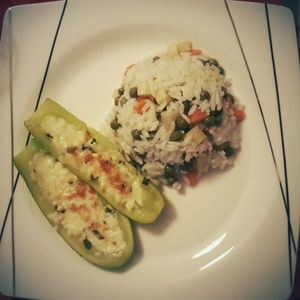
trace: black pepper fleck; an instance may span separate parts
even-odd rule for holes
[[[51,139],[55,138],[49,133],[46,133],[46,136]]]
[[[90,176],[90,180],[94,181],[98,181],[99,177],[100,176],[94,176],[92,173]]]
[[[142,184],[147,185],[149,184],[150,179],[149,179],[145,177],[144,177],[142,181]]]
[[[105,210],[106,213],[112,213],[112,210],[108,207],[106,207]]]
[[[92,231],[98,238],[99,239],[101,240],[105,238],[104,237],[98,230],[92,230]]]

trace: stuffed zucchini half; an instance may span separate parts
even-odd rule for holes
[[[88,185],[71,172],[58,161],[35,140],[32,140],[26,148],[14,158],[15,165],[24,179],[33,197],[43,213],[49,221],[63,238],[75,251],[89,262],[101,267],[112,268],[120,266],[128,260],[132,253],[134,244],[131,226],[129,220],[105,201]]]
[[[38,139],[47,149],[51,154],[68,168],[82,180],[90,185],[114,207],[131,219],[141,223],[152,223],[157,218],[164,206],[164,199],[160,191],[145,178],[130,164],[125,159],[114,144],[94,129],[89,127],[54,101],[46,99],[40,107],[25,123],[25,125],[32,135]]]

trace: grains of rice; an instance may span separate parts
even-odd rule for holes
[[[233,94],[230,81],[226,76],[224,70],[217,61],[201,51],[197,51],[195,56],[192,51],[173,53],[163,52],[145,59],[128,68],[123,77],[120,90],[114,92],[115,98],[115,105],[109,118],[109,122],[114,121],[119,124],[118,129],[111,129],[109,133],[128,159],[148,177],[157,182],[167,183],[179,190],[184,183],[190,183],[188,173],[195,172],[201,175],[211,169],[222,169],[228,165],[232,165],[237,152],[240,147],[241,133],[241,119],[236,118],[235,111],[238,110],[244,112],[244,108]],[[195,114],[205,113],[204,118],[194,121]],[[186,127],[181,127],[180,122]]]

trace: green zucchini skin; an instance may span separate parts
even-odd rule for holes
[[[67,230],[61,226],[56,227],[57,231],[67,243],[72,248],[87,261],[97,266],[109,269],[120,267],[127,262],[132,255],[134,248],[134,240],[130,222],[127,218],[117,211],[115,209],[114,212],[118,225],[121,229],[126,246],[121,255],[117,257],[112,255],[103,254],[100,256],[93,255],[93,251],[87,249],[78,237],[68,234]],[[55,211],[53,205],[42,196],[42,192],[36,182],[31,179],[29,162],[31,161],[35,154],[39,152],[49,154],[39,142],[34,138],[19,154],[14,157],[14,164],[22,176],[35,201],[44,215],[52,226],[57,225],[47,216]],[[104,199],[98,197],[102,204],[107,205]]]
[[[146,185],[142,184],[143,178],[132,165],[125,161],[124,157],[118,150],[115,144],[94,129],[89,127],[84,123],[53,100],[46,98],[39,108],[29,119],[25,121],[25,125],[31,133],[51,154],[68,168],[82,180],[86,182],[90,185],[114,207],[131,219],[140,223],[145,223],[145,224],[154,222],[160,214],[164,206],[165,202],[162,194],[154,185],[150,183]],[[78,129],[86,131],[92,137],[96,139],[101,148],[101,154],[104,154],[110,157],[115,162],[122,160],[124,165],[127,167],[127,171],[134,180],[135,186],[138,186],[138,195],[134,195],[142,204],[132,210],[119,202],[116,196],[109,194],[94,181],[85,177],[80,168],[72,166],[66,158],[65,160],[65,153],[60,153],[53,145],[53,141],[47,137],[46,133],[41,130],[41,123],[45,117],[51,115],[53,115],[63,119],[69,124],[75,125]]]

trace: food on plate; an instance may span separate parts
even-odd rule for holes
[[[114,93],[115,105],[109,119],[110,129],[108,133],[113,139],[127,158],[148,178],[155,182],[159,182],[180,189],[184,183],[193,185],[197,183],[201,175],[211,169],[222,169],[228,165],[232,165],[240,148],[241,132],[241,123],[245,117],[244,107],[239,102],[232,90],[230,81],[226,76],[225,71],[218,61],[199,49],[194,49],[190,41],[170,45],[165,52],[156,54],[128,67],[124,74],[121,85]]]
[[[132,254],[134,242],[130,223],[128,219],[116,210],[104,200],[86,183],[81,180],[58,161],[39,144],[36,140],[32,140],[26,148],[14,158],[15,165],[24,179],[36,202],[47,219],[70,246],[79,254],[88,261],[96,265],[109,268],[117,267],[124,264]]]
[[[37,140],[44,145],[49,152],[82,180],[90,185],[114,207],[131,219],[141,223],[149,223],[154,222],[159,215],[164,206],[164,199],[160,191],[127,162],[122,154],[117,150],[116,146],[105,137],[95,130],[89,127],[54,101],[47,98],[35,113],[25,122],[26,127]]]

